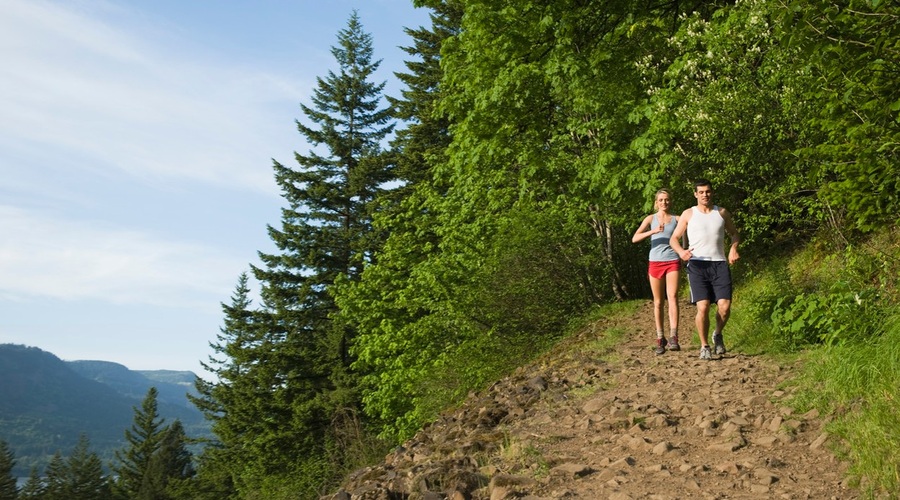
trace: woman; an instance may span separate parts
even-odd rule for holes
[[[678,218],[670,213],[671,196],[668,190],[660,189],[655,196],[655,204],[656,213],[646,216],[632,238],[634,244],[649,238],[651,242],[649,257],[648,274],[653,296],[654,315],[657,337],[656,355],[664,354],[667,348],[674,351],[680,350],[677,333],[679,312],[678,308],[677,291],[680,277],[681,261],[677,253],[671,248],[669,241],[676,226]],[[663,303],[664,293],[667,298],[670,328],[670,335],[668,342],[664,336]]]

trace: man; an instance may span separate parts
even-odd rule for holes
[[[729,318],[732,295],[732,283],[729,265],[735,263],[739,258],[738,249],[739,235],[728,210],[712,204],[712,183],[705,179],[699,179],[694,183],[697,205],[684,211],[670,239],[670,245],[686,264],[692,303],[697,305],[696,325],[701,342],[700,359],[710,360],[713,356],[708,342],[709,310],[712,303],[716,303],[716,325],[713,337],[715,355],[724,355],[726,351],[723,339],[723,330]],[[730,239],[730,248],[726,259],[724,251],[724,237],[727,232]],[[689,248],[685,249],[681,244],[681,240],[686,231]]]

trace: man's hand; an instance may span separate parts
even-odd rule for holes
[[[740,258],[736,245],[734,245],[730,247],[728,258],[728,261],[730,265],[735,263]]]

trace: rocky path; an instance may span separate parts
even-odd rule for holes
[[[462,407],[445,415],[386,458],[384,463],[352,474],[341,491],[325,498],[362,499],[494,499],[670,499],[689,498],[734,499],[742,498],[833,499],[859,498],[859,493],[846,485],[845,466],[829,452],[829,437],[823,430],[825,419],[814,411],[800,416],[778,402],[785,397],[780,384],[795,373],[792,367],[778,367],[768,360],[736,352],[708,361],[698,360],[698,347],[683,334],[681,351],[655,355],[649,303],[623,326],[603,321],[566,341],[567,345],[467,400]],[[627,332],[622,343],[603,347],[602,338],[616,327]],[[694,307],[683,307],[682,332],[692,330]]]

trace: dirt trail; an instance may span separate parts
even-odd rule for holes
[[[384,463],[352,475],[341,492],[327,498],[492,499],[520,498],[625,499],[738,498],[833,499],[860,498],[860,493],[845,484],[846,465],[834,458],[827,445],[831,438],[822,430],[826,419],[814,412],[799,416],[777,402],[786,396],[778,386],[796,373],[794,367],[780,367],[765,359],[735,352],[707,361],[698,359],[699,345],[692,341],[694,307],[681,307],[682,351],[655,355],[651,310],[649,302],[626,324],[617,325],[604,321],[566,341],[566,345],[471,398],[460,408],[445,415],[386,458]],[[629,333],[610,355],[597,357],[590,347],[607,328],[625,328]]]

